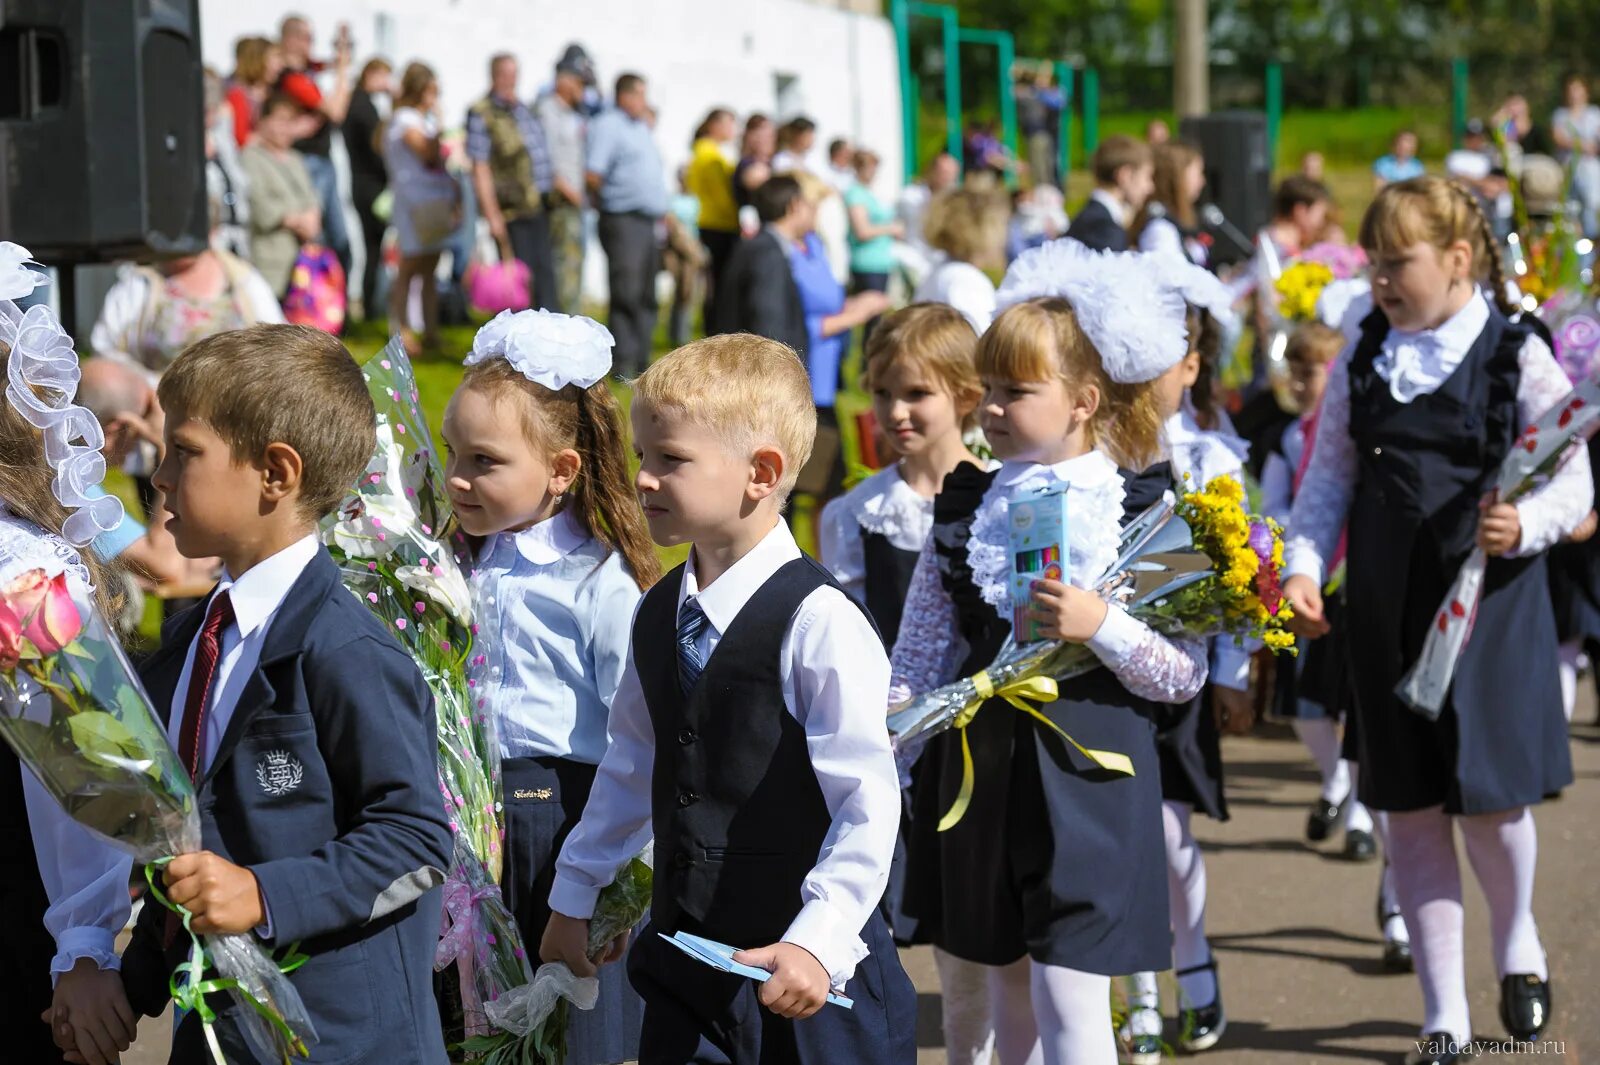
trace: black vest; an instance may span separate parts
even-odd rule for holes
[[[779,658],[789,623],[806,597],[832,580],[818,564],[804,556],[784,565],[752,596],[724,634],[687,698],[680,691],[676,637],[682,565],[647,592],[634,621],[633,655],[656,739],[652,792],[656,871],[651,919],[661,931],[687,930],[744,948],[777,942],[801,908],[800,886],[817,862],[832,820],[810,760],[804,728],[785,708]]]

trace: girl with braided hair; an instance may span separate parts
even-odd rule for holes
[[[1489,907],[1504,1026],[1515,1040],[1535,1040],[1550,1020],[1550,975],[1531,908],[1537,843],[1531,807],[1573,779],[1557,674],[1557,642],[1543,553],[1587,516],[1594,495],[1588,456],[1578,452],[1545,486],[1512,505],[1487,495],[1497,469],[1523,429],[1565,396],[1570,387],[1547,345],[1529,323],[1512,321],[1492,233],[1474,195],[1457,183],[1427,176],[1385,186],[1364,217],[1359,239],[1372,261],[1372,295],[1345,320],[1351,343],[1330,373],[1311,461],[1290,514],[1286,588],[1301,635],[1314,639],[1327,631],[1320,591],[1324,565],[1347,527],[1347,607],[1361,801],[1387,814],[1395,887],[1408,928],[1424,1001],[1423,1036],[1407,1063],[1451,1065],[1468,1057],[1472,1032],[1464,968],[1462,886],[1453,843],[1458,828]],[[1416,658],[1450,583],[1475,543],[1489,555],[1483,598],[1451,692],[1437,720],[1413,712],[1393,692],[1403,673]]]

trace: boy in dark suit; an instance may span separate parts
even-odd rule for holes
[[[899,823],[898,783],[884,719],[889,664],[873,625],[820,566],[802,554],[781,518],[782,507],[814,444],[816,415],[804,366],[792,351],[770,340],[736,334],[697,341],[659,360],[638,381],[632,411],[635,446],[642,463],[636,482],[657,544],[692,544],[689,560],[647,592],[635,616],[630,658],[611,709],[610,742],[584,813],[559,856],[542,956],[592,974],[586,941],[597,895],[654,831],[656,874],[650,922],[629,956],[629,976],[645,1002],[640,1065],[716,1061],[736,1065],[832,1065],[844,1062],[909,1065],[915,1061],[915,997],[879,911]],[[735,958],[773,974],[764,984],[714,971],[677,952],[657,936],[681,931],[746,949]],[[855,1009],[823,1004],[830,988],[844,988]],[[621,940],[605,956],[620,956]]]
[[[269,951],[297,942],[310,959],[291,976],[317,1030],[312,1062],[436,1065],[447,1061],[430,983],[451,836],[437,784],[434,707],[418,668],[371,614],[341,587],[337,568],[316,537],[317,522],[335,508],[375,450],[375,414],[360,370],[336,338],[304,326],[262,325],[214,336],[187,349],[161,379],[166,451],[153,479],[172,514],[168,526],[185,556],[222,558],[222,580],[205,603],[171,620],[141,675],[155,708],[169,717],[169,737],[197,784],[204,850],[175,857],[165,870],[167,897],[191,911],[196,933],[256,933]],[[135,1010],[159,1016],[169,999],[168,981],[186,946],[159,905],[145,906],[122,960],[123,985]],[[263,1061],[241,1034],[234,1003],[219,998],[216,1032],[230,1062]],[[208,1061],[199,1018],[189,1015],[174,1033],[171,1063]]]
[[[790,175],[776,175],[753,193],[753,202],[763,227],[757,234],[736,244],[714,292],[708,334],[749,333],[778,341],[803,354],[808,346],[808,332],[802,299],[791,270],[788,247],[810,229],[813,209],[805,202],[799,182]]]
[[[1129,136],[1115,135],[1103,140],[1093,154],[1091,163],[1096,185],[1089,200],[1072,220],[1066,235],[1096,250],[1125,251],[1128,247],[1127,226],[1153,192],[1153,157],[1149,144]]]

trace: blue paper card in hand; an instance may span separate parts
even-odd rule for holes
[[[658,933],[662,939],[691,957],[722,972],[743,976],[764,983],[770,978],[771,972],[735,961],[732,956],[736,952],[736,948],[680,931],[673,936]],[[849,1009],[853,1009],[853,1000],[841,995],[830,993],[826,1002]]]

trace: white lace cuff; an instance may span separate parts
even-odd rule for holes
[[[1117,604],[1110,604],[1101,627],[1087,645],[1131,694],[1154,701],[1177,704],[1186,702],[1199,693],[1208,676],[1205,641],[1167,638],[1131,616]]]

